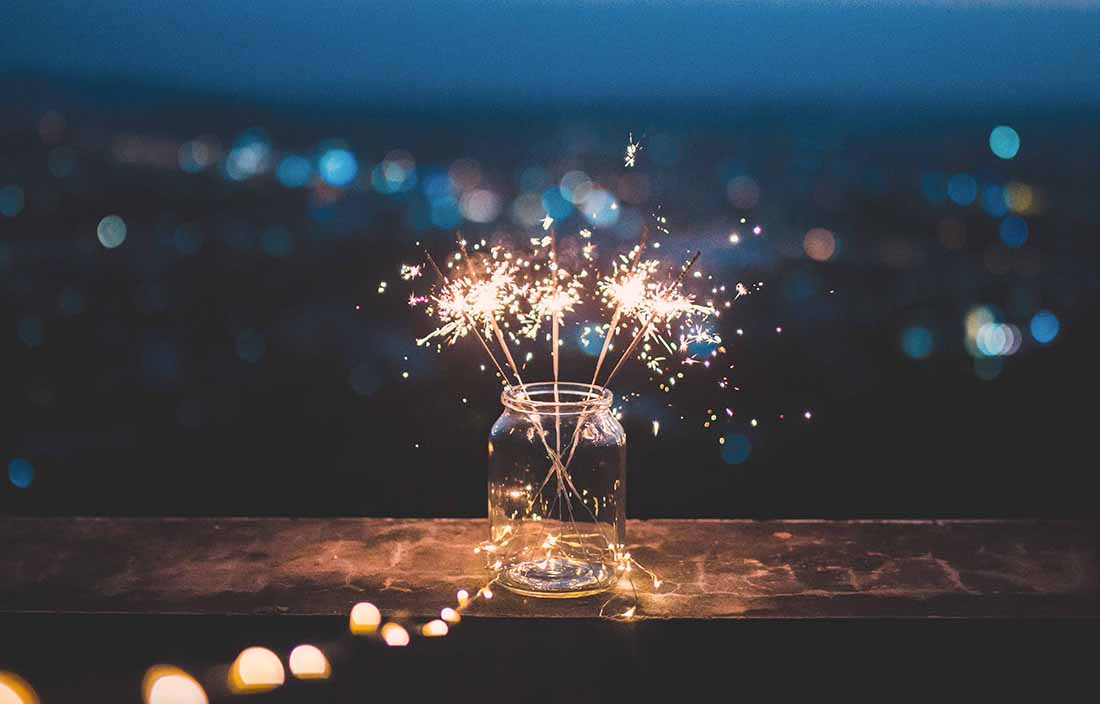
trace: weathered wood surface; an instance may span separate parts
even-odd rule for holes
[[[485,581],[482,557],[471,550],[487,533],[483,519],[89,518],[8,518],[0,519],[0,613],[34,612],[61,613],[346,614],[353,603],[367,599],[390,611],[425,617],[452,603],[459,587],[474,590]],[[1090,522],[982,521],[796,521],[656,520],[629,522],[628,533],[632,555],[664,579],[659,591],[638,574],[639,616],[670,619],[928,617],[1100,617],[1100,574],[1098,570],[1098,524]],[[490,617],[594,617],[607,597],[572,600],[524,599],[496,589],[493,601],[476,604],[469,614]],[[615,593],[630,594],[625,580]]]

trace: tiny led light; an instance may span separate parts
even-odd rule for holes
[[[421,629],[422,635],[426,637],[441,637],[447,635],[449,630],[448,626],[443,620],[435,619],[423,625]]]
[[[195,678],[177,667],[166,665],[157,665],[150,668],[144,676],[142,685],[143,701],[147,704],[208,704],[208,699],[204,690]]]
[[[368,602],[359,602],[352,608],[350,616],[350,629],[353,634],[358,635],[371,634],[376,631],[381,622],[381,614],[377,607]]]
[[[388,646],[397,647],[403,647],[408,645],[410,641],[410,637],[408,632],[405,628],[398,624],[390,622],[384,625],[381,630],[382,637]]]
[[[235,693],[249,693],[270,691],[285,683],[285,671],[279,657],[269,649],[261,647],[250,647],[243,650],[230,668],[228,682],[230,690]]]
[[[322,651],[313,645],[304,644],[293,648],[289,658],[289,667],[291,672],[296,678],[305,680],[328,679],[331,674],[330,664]]]
[[[463,589],[457,592],[457,599],[459,606],[464,606],[468,603],[469,599],[469,595],[468,591]]]

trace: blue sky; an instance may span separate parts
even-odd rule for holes
[[[1094,105],[1100,102],[1100,8],[1095,3],[959,2],[624,2],[451,0],[410,2],[165,0],[39,0],[19,4],[0,44],[0,66],[8,72],[138,79],[292,102],[331,100],[363,104],[414,104],[437,107],[464,102],[652,103],[770,101],[879,102],[892,101],[945,104],[1015,104]]]

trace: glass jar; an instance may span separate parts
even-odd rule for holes
[[[489,464],[488,486],[489,542],[483,545],[500,586],[521,594],[540,597],[579,597],[610,589],[617,579],[625,540],[625,431],[611,411],[613,396],[608,389],[587,384],[542,382],[507,388],[501,395],[504,411],[491,429],[488,446]]]

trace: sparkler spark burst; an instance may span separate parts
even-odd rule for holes
[[[491,361],[503,386],[524,385],[523,375],[529,373],[539,347],[547,343],[556,394],[564,342],[576,339],[588,354],[598,355],[590,385],[607,387],[627,360],[636,359],[666,395],[693,369],[709,370],[728,349],[717,327],[718,320],[738,299],[760,289],[764,283],[723,285],[696,267],[700,253],[685,261],[669,261],[646,255],[651,227],[656,235],[670,235],[669,222],[658,206],[634,247],[622,252],[615,241],[599,246],[590,228],[560,238],[549,212],[528,233],[496,234],[492,246],[483,239],[469,249],[460,234],[455,236],[458,250],[445,257],[442,269],[430,253],[424,253],[436,276],[426,291],[409,295],[409,306],[421,308],[437,325],[416,344],[433,345],[439,352],[468,336],[474,337]],[[573,434],[563,445],[559,428],[552,443],[536,414],[527,436],[541,438],[549,462],[544,487],[554,476],[567,504],[572,483],[568,471],[587,416],[581,417]],[[618,570],[627,578],[634,568],[648,575],[657,589],[662,580],[609,540]],[[634,168],[643,144],[629,134],[623,167]],[[425,265],[403,265],[400,272],[402,280],[416,283]],[[480,544],[474,551],[493,556],[498,546],[492,542]],[[708,408],[704,428],[718,421],[718,415]],[[637,600],[617,618],[633,618]],[[656,418],[651,420],[653,436],[660,434],[662,423]],[[729,378],[723,376],[717,387],[730,394]],[[548,551],[555,546],[552,533],[542,547]],[[486,586],[477,596],[490,600],[492,593]],[[635,391],[623,397],[623,404],[639,397]],[[662,243],[654,240],[649,251],[657,251]],[[584,497],[578,493],[579,505],[586,506]]]
[[[499,244],[473,252],[460,252],[451,257],[451,275],[436,281],[430,293],[409,295],[409,306],[421,306],[439,325],[416,344],[452,345],[473,332],[485,341],[522,348],[526,362],[534,358],[537,350],[528,349],[552,323],[582,327],[581,343],[588,346],[592,333],[604,338],[600,363],[624,331],[638,340],[624,348],[659,377],[676,360],[686,367],[702,363],[697,347],[714,346],[707,353],[713,356],[726,352],[713,325],[721,313],[713,294],[702,295],[685,290],[685,268],[674,278],[663,273],[667,267],[660,259],[643,257],[642,243],[602,264],[591,241],[585,243],[569,269],[556,255],[557,236],[552,232],[546,236],[526,238],[527,247],[515,250]],[[608,324],[594,325],[573,318],[582,309],[594,317],[601,317],[600,309],[611,312]],[[748,292],[742,284],[734,286],[735,294],[721,303],[726,307]],[[551,344],[551,359],[560,352]],[[712,287],[714,292],[725,293],[724,287]],[[402,274],[415,268],[404,264]]]

